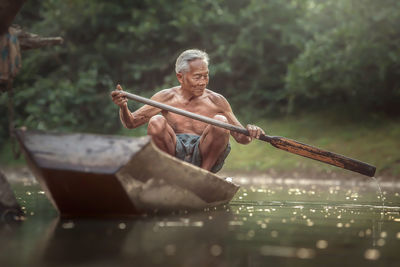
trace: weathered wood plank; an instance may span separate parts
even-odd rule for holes
[[[150,137],[132,138],[127,137],[85,134],[64,134],[46,133],[34,131],[18,130],[17,137],[25,154],[28,164],[47,195],[62,216],[130,216],[148,212],[202,209],[229,202],[240,187],[210,172],[179,160],[159,150],[151,141]]]

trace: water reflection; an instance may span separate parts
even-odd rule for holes
[[[328,262],[333,265],[348,262],[355,266],[364,265],[366,261],[371,261],[391,264],[399,260],[398,249],[400,245],[400,204],[399,189],[396,185],[382,186],[382,193],[385,199],[384,209],[376,187],[367,181],[334,181],[279,179],[261,183],[247,179],[247,183],[241,189],[229,205],[194,213],[186,212],[134,218],[129,220],[79,219],[59,219],[38,186],[24,186],[16,190],[20,202],[25,208],[28,220],[7,234],[0,232],[0,237],[5,245],[0,256],[0,265],[61,266],[81,265],[86,266],[132,265],[139,266],[244,266],[289,265],[300,266],[311,262],[315,265],[322,265]]]
[[[29,265],[46,266],[69,266],[73,265],[94,266],[105,266],[117,264],[134,264],[140,266],[156,265],[168,263],[172,266],[193,266],[197,264],[204,266],[228,266],[224,258],[225,241],[229,233],[228,225],[233,216],[224,208],[218,210],[208,211],[204,213],[167,215],[163,217],[141,217],[129,220],[69,219],[53,219],[38,237],[31,255],[36,255]]]
[[[122,248],[130,230],[133,224],[128,222],[121,230],[121,221],[107,221],[88,219],[72,220],[60,220],[56,219],[54,223],[54,227],[49,227],[48,237],[46,238],[41,258],[39,262],[43,263],[48,266],[57,266],[61,264],[68,265],[82,264],[81,265],[101,263],[104,264],[109,258],[117,258],[121,256]]]

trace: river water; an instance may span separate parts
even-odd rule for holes
[[[26,221],[0,224],[0,266],[324,266],[400,266],[400,181],[380,181],[381,190],[373,179],[358,176],[353,179],[318,179],[296,178],[275,179],[268,177],[238,177],[232,178],[241,188],[230,204],[198,212],[185,212],[153,216],[142,216],[130,219],[60,219],[38,184],[29,180],[11,183],[17,198],[26,213]]]

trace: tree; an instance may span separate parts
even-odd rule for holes
[[[340,104],[370,112],[380,110],[392,114],[399,114],[400,96],[400,44],[400,2],[393,0],[385,0],[384,3],[371,0],[353,1],[342,0],[316,3],[313,9],[303,23],[307,25],[314,25],[309,30],[314,37],[306,43],[304,50],[295,61],[291,64],[287,78],[287,89],[291,99],[290,111],[294,109],[296,104],[315,103],[320,106],[327,104],[333,105]]]

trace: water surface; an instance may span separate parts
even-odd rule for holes
[[[311,179],[273,179],[269,177],[237,178],[233,180],[242,186],[230,204],[198,212],[184,212],[152,216],[142,216],[131,219],[60,219],[38,184],[29,182],[12,184],[18,200],[26,213],[26,220],[18,223],[0,223],[0,266],[146,266],[336,266],[363,266],[367,265],[397,266],[400,261],[400,182],[380,182],[381,192],[374,180],[367,178],[325,180]]]

